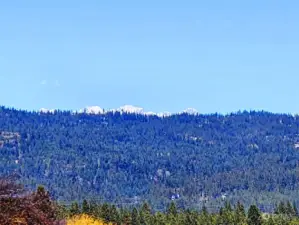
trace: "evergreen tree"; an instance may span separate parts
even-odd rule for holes
[[[121,220],[119,212],[116,207],[117,206],[113,205],[110,207],[110,222],[114,223],[118,225],[119,224],[121,224]]]
[[[157,212],[153,217],[153,219],[152,224],[157,225],[169,225],[169,222],[166,217],[164,213],[160,212]],[[144,224],[142,223],[141,223],[142,225]]]
[[[295,202],[293,202],[293,207],[295,215],[293,216],[298,217],[298,210]]]
[[[220,207],[219,211],[219,215],[222,216],[223,216],[224,212],[224,211],[223,207]]]
[[[167,219],[169,223],[174,225],[177,224],[178,224],[178,217],[177,219],[178,213],[177,208],[173,200],[169,205],[167,209]]]
[[[167,210],[167,214],[175,216],[177,216],[178,213],[177,208],[174,201],[172,201],[169,206]]]
[[[295,209],[294,209],[292,204],[288,201],[287,200],[286,209],[286,214],[290,217],[295,217],[296,215]]]
[[[222,224],[227,225],[229,225],[233,223],[234,221],[234,214],[233,210],[229,201],[226,201],[225,204],[224,208],[220,208],[220,213],[219,211],[220,216],[220,220]]]
[[[210,224],[210,217],[209,213],[205,204],[202,206],[202,208],[198,217],[200,218],[200,224],[208,224],[206,225]]]
[[[185,224],[188,225],[197,225],[197,215],[193,212],[189,210],[187,210],[184,212],[185,216]]]
[[[139,214],[136,208],[134,207],[132,211],[131,218],[132,218],[131,221],[132,219],[131,224],[134,225],[140,225],[140,221]]]
[[[262,223],[262,219],[261,214],[259,210],[256,205],[251,205],[249,209],[248,214],[247,221],[248,225],[261,225]]]
[[[206,205],[205,204],[202,206],[201,213],[203,216],[207,216],[208,215],[208,211]]]
[[[287,210],[284,202],[280,202],[278,206],[277,212],[279,212],[276,214],[286,214]]]
[[[104,203],[101,207],[101,217],[107,222],[109,222],[111,217],[110,212],[109,205],[106,203]]]
[[[88,202],[86,202],[88,201],[84,199],[82,205],[82,213],[87,214],[91,213],[90,212],[90,206]]]
[[[268,219],[267,224],[268,225],[275,225],[275,223],[272,216]]]
[[[224,211],[232,212],[233,210],[230,202],[227,200],[225,203],[224,209],[226,210]]]
[[[238,201],[236,206],[235,213],[235,220],[236,224],[242,224],[246,222],[246,215],[244,206]]]
[[[90,201],[92,202],[89,202],[89,208],[90,214],[94,215],[95,216],[99,216],[100,212],[98,204],[94,201]]]
[[[151,214],[151,209],[150,205],[146,202],[142,205],[141,210],[141,212],[148,213],[146,214]]]
[[[147,225],[151,224],[151,209],[149,204],[148,203],[144,203],[142,207],[141,206],[140,215],[140,221],[142,225]]]
[[[64,204],[57,204],[57,217],[59,220],[67,218],[69,215],[69,211],[68,207]]]
[[[73,202],[71,205],[70,209],[70,213],[72,216],[75,215],[80,214],[80,210],[78,202]]]
[[[124,210],[122,214],[122,224],[126,225],[130,225],[132,221],[131,220],[131,216],[129,211],[125,210]],[[141,224],[143,225],[143,223]],[[145,222],[144,224],[146,224]]]

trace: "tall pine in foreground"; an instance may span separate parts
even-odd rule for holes
[[[235,209],[235,223],[239,225],[240,223],[240,225],[245,223],[246,221],[246,215],[244,206],[238,201],[236,206]]]
[[[152,217],[151,213],[151,209],[149,204],[148,203],[144,203],[142,207],[141,206],[140,215],[140,220],[142,225],[150,225],[151,223],[151,217]]]
[[[132,221],[131,222],[132,225],[139,225],[141,224],[140,221],[138,210],[134,207],[131,214]]]
[[[78,202],[77,203],[76,201],[72,203],[70,209],[70,215],[73,216],[79,214],[80,214],[80,210]]]
[[[84,199],[82,205],[82,213],[87,214],[91,213],[90,212],[90,206],[88,202],[86,202],[88,201]]]
[[[248,225],[262,225],[262,218],[261,214],[259,210],[256,205],[251,205],[248,212],[248,216],[247,221]]]

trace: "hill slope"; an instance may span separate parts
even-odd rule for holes
[[[24,183],[31,187],[41,184],[45,185],[58,199],[66,201],[101,198],[108,201],[123,204],[134,204],[147,199],[158,209],[162,209],[171,198],[175,198],[179,206],[197,206],[204,201],[214,204],[226,197],[235,200],[240,199],[247,203],[256,202],[265,207],[285,197],[299,202],[299,164],[299,117],[288,115],[263,112],[242,112],[225,116],[216,114],[210,115],[190,115],[186,113],[163,118],[152,116],[114,112],[99,115],[75,114],[68,112],[42,113],[21,111],[0,107],[0,174],[16,172],[20,174]]]

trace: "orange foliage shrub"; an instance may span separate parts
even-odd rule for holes
[[[114,225],[111,223],[106,223],[102,221],[89,216],[84,214],[82,215],[78,215],[71,218],[67,220],[67,225]]]

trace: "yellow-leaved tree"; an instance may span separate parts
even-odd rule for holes
[[[84,214],[82,215],[77,215],[67,220],[67,225],[114,225],[111,223],[106,223],[101,220],[96,219],[90,216]]]

